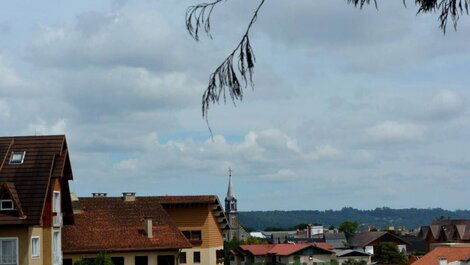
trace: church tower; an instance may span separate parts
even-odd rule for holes
[[[229,231],[228,231],[226,239],[229,240],[236,239],[240,239],[240,234],[239,217],[237,209],[237,199],[234,197],[232,185],[232,171],[230,167],[229,169],[229,179],[228,186],[227,195],[225,199],[225,213],[227,218],[229,222]]]

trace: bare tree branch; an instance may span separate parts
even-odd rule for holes
[[[191,6],[187,8],[185,19],[186,23],[186,27],[190,35],[197,41],[199,40],[199,31],[201,27],[209,37],[211,37],[210,32],[210,17],[215,6],[224,0],[216,0],[209,3],[203,3]]]
[[[418,6],[418,14],[436,12],[440,12],[438,19],[440,23],[439,27],[443,31],[444,35],[446,32],[449,16],[453,24],[454,30],[457,30],[457,24],[459,19],[461,15],[466,14],[468,15],[469,13],[470,0],[415,0],[415,5]],[[346,0],[348,4],[352,4],[357,7],[362,8],[365,4],[369,4],[373,2],[377,9],[377,0]],[[404,4],[406,8],[406,0],[403,0],[403,4]]]
[[[221,95],[225,103],[227,98],[226,93],[226,89],[233,103],[243,98],[243,89],[250,85],[253,89],[253,72],[255,60],[255,56],[251,46],[249,36],[250,30],[257,19],[258,13],[266,0],[261,0],[252,17],[243,36],[238,44],[234,49],[216,69],[210,76],[208,85],[203,94],[202,101],[202,115],[207,121],[207,116],[210,105],[219,102]],[[415,4],[418,8],[417,14],[436,12],[440,12],[438,19],[440,23],[440,28],[445,35],[449,16],[456,31],[457,27],[457,23],[461,15],[469,13],[470,0],[414,0]],[[224,0],[214,0],[213,2],[197,4],[188,8],[186,12],[186,26],[189,33],[197,42],[199,39],[199,35],[201,28],[211,38],[210,30],[211,28],[210,19],[211,15],[216,5]],[[377,0],[346,0],[347,3],[355,6],[361,8],[372,3],[378,8]],[[405,7],[407,0],[402,0]]]

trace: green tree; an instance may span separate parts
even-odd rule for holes
[[[374,254],[372,258],[372,260],[378,263],[379,264],[394,264],[403,265],[407,264],[407,259],[405,255],[399,251],[397,246],[395,244],[388,242],[384,242],[375,248]]]
[[[114,265],[109,255],[105,252],[100,252],[95,259],[80,259],[74,262],[74,265]]]
[[[349,239],[353,237],[356,233],[359,226],[359,224],[355,221],[344,221],[339,227],[339,231],[344,232],[345,235],[347,239]]]
[[[367,262],[363,260],[356,260],[349,258],[351,259],[349,259],[342,263],[342,265],[367,265]]]
[[[100,252],[95,260],[95,261],[94,265],[114,265],[110,257],[107,253],[103,252]]]

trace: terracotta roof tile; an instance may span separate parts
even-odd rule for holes
[[[64,253],[92,253],[102,251],[119,251],[190,248],[192,246],[176,226],[170,217],[158,202],[141,197],[136,197],[135,201],[127,202],[119,197],[99,197],[97,198],[79,198],[81,212],[75,214],[75,224],[70,226],[64,226],[63,231],[63,249]],[[153,238],[149,238],[143,233],[144,223],[144,217],[150,217],[153,221]]]
[[[159,201],[162,204],[177,204],[188,203],[186,204],[193,203],[214,203],[218,202],[218,197],[214,195],[182,195],[178,196],[153,196],[148,198]]]
[[[437,247],[412,264],[413,265],[439,265],[439,258],[446,258],[448,262],[452,262],[466,259],[470,258],[470,247]]]

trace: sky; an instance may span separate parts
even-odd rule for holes
[[[470,119],[468,107],[470,75],[470,19],[462,16],[456,33],[451,27],[445,36],[438,27],[437,14],[417,15],[412,0],[405,9],[400,1],[379,1],[379,8],[367,7],[361,10],[348,5],[342,0],[315,1],[309,0],[267,0],[251,33],[251,41],[256,57],[254,89],[247,88],[242,102],[214,105],[209,112],[209,121],[214,135],[213,140],[201,115],[201,98],[211,72],[237,44],[258,1],[225,1],[214,10],[212,20],[212,40],[204,36],[197,43],[186,33],[184,17],[186,8],[198,0],[135,0],[29,1],[3,2],[0,14],[0,135],[31,135],[66,134],[75,178],[70,188],[80,196],[90,196],[92,192],[107,192],[109,196],[119,196],[122,192],[133,191],[140,195],[217,194],[223,201],[227,187],[228,167],[233,169],[234,191],[241,211],[257,210],[338,209],[348,206],[363,209],[379,207],[468,209],[466,194],[470,185]]]

